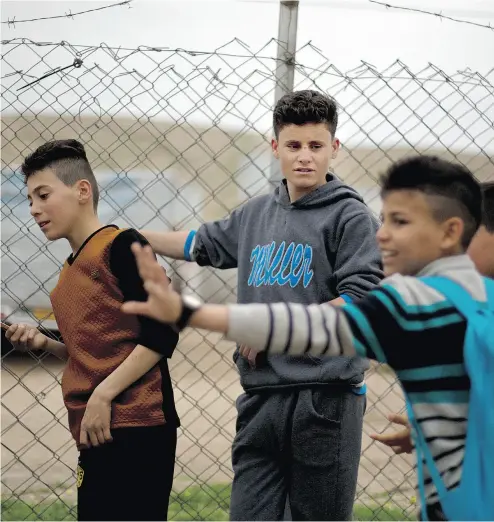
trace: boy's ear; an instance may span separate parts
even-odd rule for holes
[[[339,150],[340,146],[340,142],[338,138],[334,138],[332,141],[332,159],[334,159],[337,157]]]
[[[273,154],[276,159],[279,159],[279,155],[278,142],[274,137],[271,142],[271,143]]]
[[[82,179],[84,180],[79,180],[77,183],[77,187],[80,204],[81,203],[85,204],[89,201],[93,202],[92,201],[92,188],[90,183],[88,180]]]
[[[443,248],[446,250],[454,249],[458,246],[462,247],[462,238],[464,231],[464,224],[463,220],[458,217],[453,217],[444,221],[443,226],[444,235],[443,236]]]

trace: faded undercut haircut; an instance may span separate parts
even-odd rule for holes
[[[381,178],[381,196],[384,197],[390,192],[398,190],[415,190],[424,194],[430,204],[433,216],[439,223],[453,217],[458,217],[464,222],[464,230],[461,240],[462,248],[466,251],[482,220],[482,194],[480,185],[473,175],[465,166],[444,160],[435,156],[422,155],[404,159],[391,165],[387,171]]]
[[[40,146],[32,153],[26,157],[21,167],[25,183],[35,173],[48,168],[52,169],[56,176],[67,186],[73,186],[77,181],[86,180],[91,184],[92,190],[94,211],[96,212],[99,199],[99,191],[97,182],[94,174],[90,166],[84,147],[78,140],[71,139],[65,140],[56,140],[50,141]]]

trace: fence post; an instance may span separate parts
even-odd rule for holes
[[[293,90],[294,84],[295,61],[298,13],[299,1],[289,1],[281,0],[280,3],[278,29],[278,41],[277,58],[275,76],[276,80],[274,105],[285,94]],[[272,157],[270,167],[270,182],[274,185],[282,178],[279,169],[278,161]]]

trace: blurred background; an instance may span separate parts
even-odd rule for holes
[[[281,177],[270,151],[272,109],[276,100],[289,90],[309,88],[324,91],[336,99],[340,108],[339,138],[343,145],[333,169],[337,176],[358,190],[374,212],[379,213],[378,176],[393,160],[415,153],[433,153],[465,164],[481,181],[494,180],[494,8],[489,0],[422,0],[385,3],[369,0],[279,2],[274,0],[177,2],[135,0],[121,2],[3,1],[1,5],[2,52],[1,179],[2,322],[32,322],[54,337],[60,336],[48,299],[69,248],[65,242],[48,243],[31,218],[19,168],[25,156],[47,140],[73,137],[83,142],[101,188],[100,219],[120,226],[164,230],[197,228],[202,222],[221,218],[253,196],[269,191]],[[69,433],[59,385],[63,363],[45,354],[16,354],[2,336],[2,519],[7,520],[69,520],[75,518],[75,474],[76,450]],[[241,391],[232,357],[233,346],[217,336],[187,328],[171,361],[177,406],[182,419],[170,520],[227,520],[231,472],[230,450],[235,428],[235,400]],[[411,457],[396,456],[371,441],[367,434],[387,427],[386,413],[403,410],[402,393],[390,368],[374,365],[368,374],[368,405],[354,518],[362,520],[415,519],[415,481]],[[162,259],[162,264],[185,280],[187,290],[213,302],[235,302],[236,270],[217,271]]]

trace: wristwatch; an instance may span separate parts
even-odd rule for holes
[[[192,314],[196,311],[202,306],[202,302],[197,298],[193,296],[181,294],[181,298],[182,304],[182,310],[180,316],[175,324],[176,329],[180,332],[186,327],[189,321]]]

